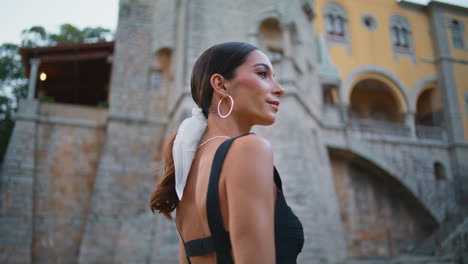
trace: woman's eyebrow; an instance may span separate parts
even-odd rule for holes
[[[262,63],[258,63],[258,64],[253,65],[253,67],[261,66],[265,67],[269,72],[271,70],[269,66],[266,64]]]

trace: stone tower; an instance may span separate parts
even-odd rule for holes
[[[172,224],[159,216],[155,217],[148,212],[148,197],[156,180],[152,171],[157,165],[161,143],[190,111],[193,106],[189,85],[189,76],[195,60],[204,50],[217,43],[229,41],[247,41],[268,52],[279,75],[278,79],[288,95],[284,97],[282,107],[287,110],[279,115],[278,122],[274,127],[259,128],[257,132],[272,141],[276,151],[276,163],[284,178],[286,194],[295,210],[305,224],[306,243],[302,259],[338,259],[344,255],[345,246],[330,166],[322,166],[328,158],[327,151],[321,141],[317,121],[309,116],[318,113],[318,79],[314,69],[316,62],[312,27],[313,1],[296,1],[292,4],[285,1],[252,1],[248,4],[229,0],[219,4],[208,0],[190,1],[182,0],[149,1],[125,1],[120,2],[119,22],[113,61],[114,65],[108,117],[107,136],[98,170],[89,214],[79,256],[79,263],[101,263],[111,259],[118,263],[167,263],[177,255],[177,235]]]

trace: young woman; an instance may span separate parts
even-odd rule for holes
[[[270,125],[274,123],[280,104],[279,98],[283,95],[284,91],[276,81],[274,71],[269,59],[255,47],[246,43],[230,42],[214,46],[205,51],[194,65],[191,81],[192,96],[199,108],[193,110],[193,116],[183,121],[177,133],[167,144],[165,152],[165,173],[151,198],[150,206],[152,211],[158,211],[171,219],[170,213],[176,208],[176,222],[180,235],[180,262],[195,264],[256,263],[277,264],[296,263],[297,255],[301,252],[304,240],[302,225],[286,203],[282,190],[280,177],[274,166],[272,148],[268,141],[250,132],[253,125]]]

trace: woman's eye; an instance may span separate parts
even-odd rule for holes
[[[263,71],[262,72],[258,72],[256,73],[264,78],[268,77],[267,76],[267,72]]]

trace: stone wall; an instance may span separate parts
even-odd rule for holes
[[[36,161],[34,195],[34,217],[33,224],[34,230],[32,242],[32,257],[35,263],[75,263],[82,238],[98,166],[105,137],[105,118],[106,110],[84,107],[55,104],[42,104],[40,110],[41,121],[37,125],[36,140]],[[96,125],[88,124],[92,122]]]
[[[156,184],[157,176],[155,171],[157,167],[168,114],[166,99],[160,96],[166,87],[156,90],[150,90],[149,74],[155,57],[154,37],[156,1],[120,1],[119,25],[117,34],[110,100],[110,108],[107,122],[106,139],[98,168],[97,176],[92,195],[90,208],[78,259],[78,263],[145,263],[151,261],[155,236],[160,237],[160,233],[166,230],[156,228],[158,223],[149,210],[149,198]],[[171,1],[162,1],[161,5],[174,3]],[[171,241],[176,241],[177,237],[173,236]],[[160,8],[170,8],[168,5]]]
[[[36,115],[38,108],[38,102],[34,100],[21,101],[15,125],[7,150],[3,166],[0,182],[0,233],[2,234],[0,240],[0,263],[31,263],[31,245],[33,234],[34,204],[35,165],[36,133]]]
[[[388,176],[372,168],[361,161],[350,159],[331,153],[336,191],[339,198],[341,216],[345,229],[349,257],[361,257],[392,256],[413,248],[431,234],[437,226],[437,222],[417,200],[402,186]]]

